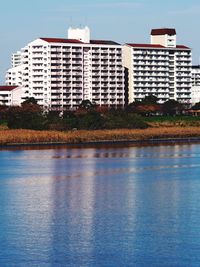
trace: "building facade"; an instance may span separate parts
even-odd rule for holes
[[[140,101],[146,96],[152,94],[158,97],[160,104],[170,99],[178,100],[181,103],[190,104],[191,100],[191,49],[185,46],[176,44],[176,33],[175,29],[153,29],[151,32],[151,44],[135,44],[131,43],[123,45],[123,64],[126,69],[127,74],[128,96],[128,102],[130,103],[137,100]]]
[[[199,102],[200,102],[200,65],[195,65],[193,66],[192,67],[192,81],[191,98],[191,104],[193,105]]]
[[[13,67],[7,70],[5,80],[6,78],[5,83],[6,85],[10,85],[11,87],[11,85],[16,86],[14,85],[22,86],[22,77],[23,69],[23,65],[22,64],[15,67]]]
[[[24,100],[22,99],[24,94],[24,89],[22,87],[16,86],[0,86],[0,105],[11,106],[19,106]]]
[[[146,96],[151,94],[157,96],[160,103],[173,99],[185,104],[190,104],[191,100],[191,89],[192,85],[191,72],[191,49],[183,45],[177,45],[176,40],[176,33],[175,29],[153,29],[151,32],[151,44],[140,44],[128,43],[123,46],[115,42],[106,40],[90,40],[90,28],[86,27],[82,29],[76,28],[69,28],[68,33],[68,39],[58,38],[39,38],[28,44],[22,49],[13,55],[12,63],[13,67],[7,71],[6,78],[6,85],[24,87],[24,97],[34,97],[40,105],[46,109],[59,110],[76,109],[83,100],[89,100],[97,105],[117,108],[123,106],[136,100],[141,100]]]
[[[17,52],[12,54],[11,64],[12,68],[15,67],[19,66],[20,64],[21,66],[22,60],[21,62],[22,56],[22,51],[17,51]]]
[[[124,106],[125,100],[124,71],[122,64],[122,46],[112,41],[100,40],[90,40],[90,35],[89,28],[75,29],[70,28],[68,32],[70,39],[52,38],[40,38],[28,44],[21,52],[21,65],[12,69],[8,70],[6,77],[6,84],[13,85],[17,84],[25,88],[26,96],[35,98],[41,106],[47,109],[57,110],[74,109],[84,100],[89,100],[97,105],[103,105],[116,108]],[[20,74],[16,76],[16,68],[20,68]]]

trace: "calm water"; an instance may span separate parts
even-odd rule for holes
[[[190,145],[130,147],[64,148],[56,149],[0,151],[0,267],[25,267],[29,266],[54,267],[127,267],[131,266],[148,267],[154,266],[163,267],[177,267],[200,266],[200,144]]]

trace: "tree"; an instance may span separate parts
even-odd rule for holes
[[[106,129],[128,128],[131,129],[143,129],[148,127],[148,125],[143,121],[142,117],[136,114],[126,112],[121,110],[122,111],[118,110],[117,111],[109,112],[104,116],[105,124],[104,124]]]
[[[8,111],[9,107],[4,105],[0,105],[0,121],[8,120],[7,119],[8,115]]]
[[[150,96],[146,96],[142,101],[135,101],[129,104],[126,109],[127,112],[131,112],[138,113],[144,116],[147,116],[152,115],[157,113],[161,113],[161,108],[160,104],[156,103],[158,102],[158,98],[152,95],[148,95]]]
[[[141,102],[143,104],[157,104],[159,99],[157,99],[159,98],[153,95],[154,94],[150,94],[146,96],[145,97]]]
[[[13,106],[9,108],[8,115],[8,127],[10,128],[19,129],[17,128],[30,129],[41,130],[46,128],[46,119],[42,112],[42,110],[40,106],[39,105],[25,102],[20,106]]]
[[[78,118],[76,113],[75,115],[75,112],[68,110],[66,111],[64,111],[63,115],[62,119],[63,117],[63,122],[65,129],[69,130],[73,129],[77,129],[78,127]]]
[[[164,115],[176,115],[177,113],[181,113],[183,109],[183,107],[178,101],[171,99],[169,99],[169,100],[162,104],[162,110]]]
[[[37,100],[33,97],[29,97],[31,98],[26,98],[26,100],[22,102],[22,105],[27,104],[37,104]]]
[[[193,107],[192,105],[191,110],[200,110],[200,102],[196,103]]]
[[[152,104],[148,103],[144,104],[145,103],[138,105],[136,108],[136,113],[138,113],[144,116],[148,116],[158,114],[162,113],[161,112],[161,106],[158,104]]]
[[[102,106],[98,105],[95,107],[95,111],[101,114],[107,113],[108,112],[110,108],[106,105],[100,105]]]
[[[140,104],[141,105],[142,102],[141,101],[137,101],[137,100],[133,102],[128,104],[127,108],[126,106],[126,111],[129,112],[137,112],[137,108]]]
[[[94,108],[95,107],[95,103],[94,105],[90,100],[83,100],[79,106],[79,108],[84,108],[82,109],[90,110]]]
[[[93,111],[89,111],[85,114],[81,115],[78,116],[78,128],[81,129],[95,130],[96,129],[103,129],[104,127],[104,119],[99,112]]]

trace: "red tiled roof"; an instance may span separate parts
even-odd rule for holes
[[[40,39],[50,43],[79,43],[83,44],[84,43],[80,41],[75,39],[71,39],[55,38],[40,38]],[[108,40],[90,40],[90,44],[94,44],[109,45],[119,45],[118,43]]]
[[[119,43],[109,40],[90,40],[90,44],[94,44],[109,45],[121,45]]]
[[[0,91],[11,91],[17,88],[19,86],[9,86],[3,85],[5,86],[0,86]]]
[[[51,43],[82,43],[81,41],[74,39],[70,39],[56,38],[40,38],[41,40]]]
[[[163,28],[159,29],[152,29],[151,31],[151,35],[166,35],[164,34],[172,35],[176,35],[176,30],[171,28]]]
[[[128,43],[127,45],[134,47],[145,48],[166,48],[164,46],[156,44],[136,44]]]
[[[177,45],[177,46],[173,48],[174,47],[167,47],[157,44],[137,44],[127,43],[129,44],[125,44],[131,46],[131,47],[140,48],[160,48],[164,49],[162,48],[167,49],[189,49],[190,51],[190,48],[186,46],[182,45]]]
[[[189,47],[182,45],[177,45],[176,48],[181,49],[191,49]]]

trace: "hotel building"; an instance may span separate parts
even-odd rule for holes
[[[152,94],[158,97],[160,104],[170,99],[173,99],[186,104],[190,104],[191,98],[191,49],[183,45],[176,45],[176,33],[175,29],[163,28],[165,29],[153,29],[151,32],[151,44],[142,44],[128,43],[123,46],[123,64],[126,69],[126,73],[128,90],[128,102],[130,103],[136,100],[142,100],[146,95]]]
[[[192,81],[191,98],[191,102],[193,106],[196,103],[200,102],[200,65],[196,65],[192,66]]]
[[[71,27],[68,31],[68,39],[54,38],[39,38],[28,44],[21,52],[21,64],[16,68],[21,68],[16,77],[14,77],[13,72],[16,76],[16,72],[13,68],[8,71],[6,77],[6,84],[13,85],[18,84],[25,88],[26,96],[35,98],[41,106],[47,109],[57,110],[74,109],[84,100],[89,100],[101,106],[105,105],[109,107],[123,107],[125,102],[124,69],[122,65],[122,46],[116,42],[103,40],[90,40],[90,31],[87,26],[83,29],[73,29]],[[18,81],[16,84],[14,81]]]
[[[16,67],[20,65],[21,65],[22,61],[21,62],[22,56],[22,51],[17,51],[17,52],[12,54],[12,56],[11,63],[12,67]]]
[[[24,66],[23,65],[19,65],[15,67],[13,67],[7,70],[6,75],[6,79],[5,84],[9,86],[10,85],[16,86],[14,85],[22,86],[22,75]]]
[[[89,100],[97,105],[117,108],[123,106],[136,100],[141,100],[146,96],[152,94],[158,97],[160,103],[173,99],[185,104],[191,104],[191,89],[192,85],[191,72],[191,49],[183,45],[177,45],[176,40],[176,33],[175,29],[153,29],[151,32],[151,44],[142,44],[128,43],[123,46],[113,41],[101,40],[91,40],[89,27],[81,29],[68,28],[68,39],[58,38],[39,38],[28,44],[22,49],[12,56],[12,68],[7,71],[6,76],[6,85],[13,86],[19,86],[23,88],[25,93],[22,98],[27,97],[34,97],[40,105],[46,109],[59,110],[75,109],[84,100]]]

